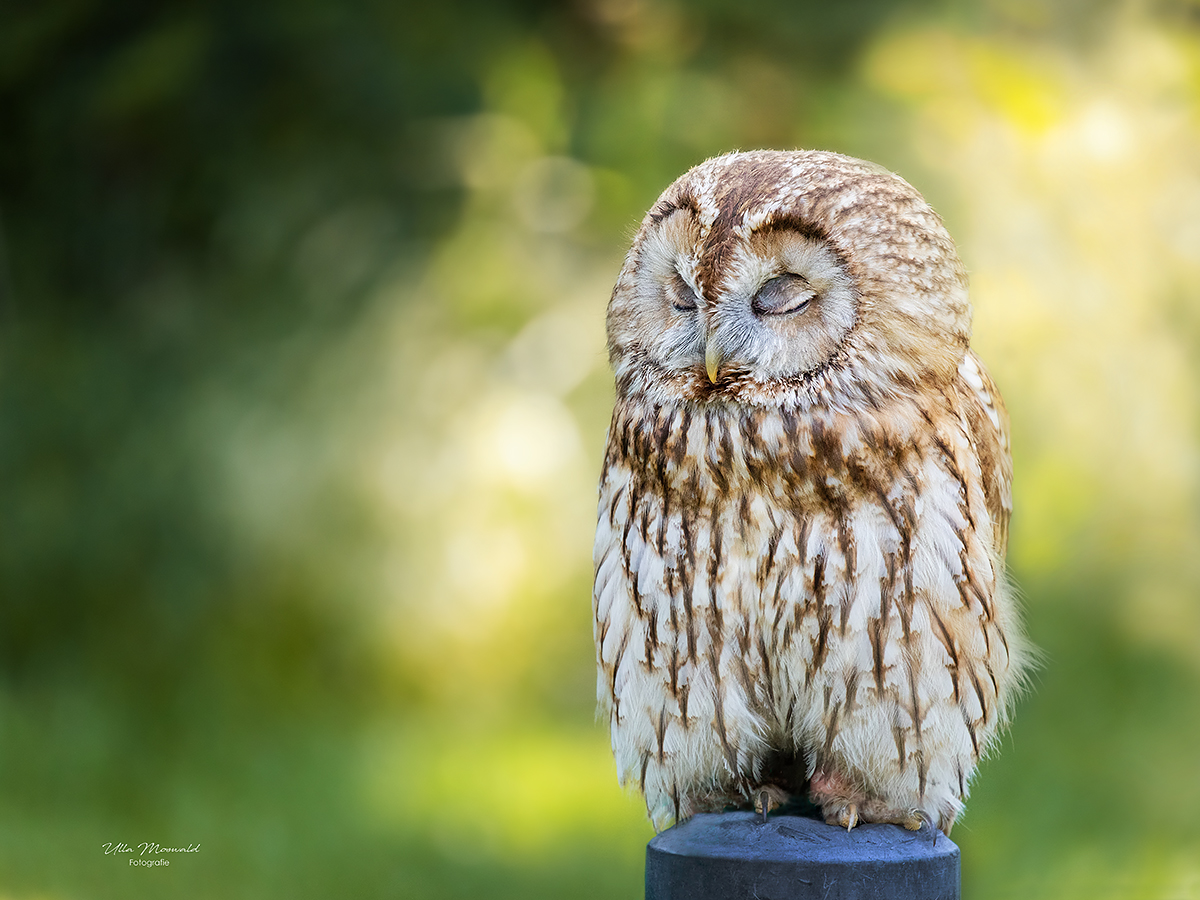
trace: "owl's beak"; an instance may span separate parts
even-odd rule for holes
[[[710,332],[707,337],[706,343],[705,364],[708,377],[711,383],[716,384],[718,379],[719,371],[723,359],[723,355],[717,339],[714,333]]]

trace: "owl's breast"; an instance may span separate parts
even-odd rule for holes
[[[966,573],[977,573],[983,596],[994,582],[993,531],[970,442],[951,411],[902,403],[871,411],[769,409],[719,404],[660,406],[622,400],[616,406],[601,489],[597,560],[601,560],[609,542],[621,546],[637,604],[642,597],[707,595],[715,608],[737,607],[752,597],[758,605],[821,605],[822,584],[857,585],[839,598],[839,618],[843,628],[870,617],[900,572],[915,572],[907,591],[924,590],[941,603],[985,608]]]
[[[767,516],[774,509],[787,513],[847,507],[860,498],[876,499],[894,494],[919,461],[920,447],[890,421],[820,410],[768,409],[731,404],[650,405],[631,401],[618,401],[610,430],[605,470],[623,469],[639,489],[666,498],[669,505],[697,510],[732,507],[744,516],[756,505]]]

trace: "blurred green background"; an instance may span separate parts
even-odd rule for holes
[[[618,790],[604,730],[594,722],[589,590],[594,493],[612,391],[603,348],[603,310],[632,229],[662,188],[691,164],[731,148],[816,146],[870,158],[905,175],[944,215],[972,274],[976,339],[1012,410],[1017,481],[1010,561],[1046,661],[999,754],[983,766],[966,816],[956,828],[968,898],[1200,898],[1200,7],[1195,0],[939,0],[816,2],[777,0],[440,0],[436,2],[7,0],[0,16],[0,898],[639,897],[648,827],[640,801]],[[135,869],[103,843],[201,845],[164,869]]]

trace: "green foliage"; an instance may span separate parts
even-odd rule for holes
[[[985,766],[958,838],[971,896],[1195,896],[1200,884],[1195,758],[1200,617],[1197,330],[1200,36],[1182,6],[1121,12],[1106,4],[952,3],[619,0],[491,2],[9,2],[0,29],[0,897],[637,896],[647,827],[637,800],[617,791],[604,733],[594,724],[589,589],[594,484],[612,394],[603,351],[603,308],[631,229],[660,190],[693,162],[738,146],[819,146],[871,158],[904,174],[944,212],[973,272],[978,341],[1013,411],[1018,496],[1011,559],[1046,661],[1001,753]],[[163,869],[139,870],[103,843],[202,845]]]

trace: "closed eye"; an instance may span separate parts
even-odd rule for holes
[[[802,311],[816,295],[810,283],[801,275],[786,273],[770,279],[761,287],[754,297],[751,304],[753,311],[759,315],[778,315]]]
[[[678,273],[674,273],[667,283],[667,294],[673,309],[680,312],[691,311],[697,309],[697,295]]]

